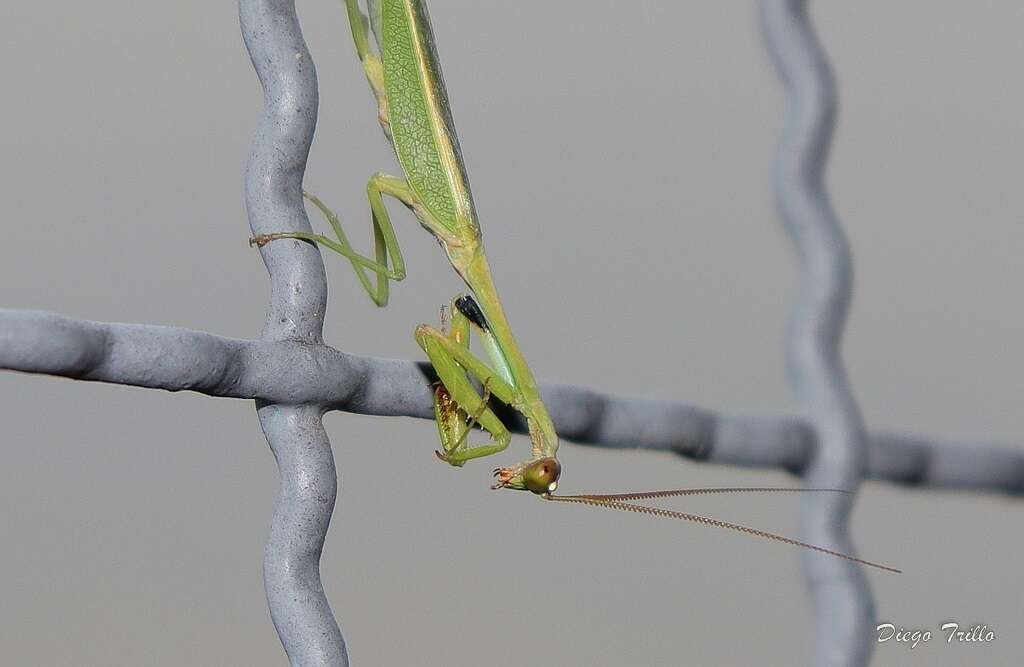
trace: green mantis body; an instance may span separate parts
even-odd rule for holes
[[[585,504],[656,515],[744,532],[891,571],[889,567],[771,533],[697,515],[637,505],[631,501],[711,493],[790,491],[841,491],[833,489],[785,489],[771,488],[691,489],[639,493],[554,496],[561,469],[556,456],[558,438],[531,371],[515,341],[491,277],[465,167],[455,129],[424,0],[369,0],[370,18],[365,17],[356,0],[345,0],[355,47],[377,101],[379,122],[399,158],[405,179],[378,173],[370,178],[367,188],[374,230],[374,259],[363,257],[350,246],[337,217],[316,196],[304,195],[324,214],[337,236],[337,241],[314,233],[286,232],[263,235],[251,240],[259,246],[276,239],[291,238],[322,244],[349,259],[363,287],[378,306],[388,302],[390,280],[401,281],[405,276],[405,266],[383,197],[389,195],[411,209],[422,226],[435,237],[473,295],[459,295],[450,302],[451,323],[438,329],[424,324],[417,327],[414,337],[433,365],[440,381],[434,391],[434,408],[442,449],[436,454],[453,466],[503,451],[510,443],[510,432],[487,404],[492,395],[524,416],[532,445],[531,458],[515,466],[495,469],[495,488],[527,489],[549,500]],[[490,443],[472,446],[465,441],[474,424],[490,433]],[[490,364],[469,352],[470,332],[476,331]],[[380,55],[370,48],[370,23]],[[483,395],[472,385],[471,378],[483,384]]]
[[[405,175],[404,179],[377,173],[367,185],[374,227],[375,255],[373,261],[356,253],[348,243],[336,216],[316,197],[306,196],[325,214],[339,240],[301,232],[264,235],[254,240],[261,245],[276,238],[296,238],[320,243],[347,257],[373,301],[382,307],[388,302],[388,280],[403,280],[406,269],[382,195],[388,195],[404,203],[444,249],[452,265],[474,295],[452,299],[450,328],[447,332],[424,324],[416,328],[415,339],[435,367],[440,383],[435,390],[434,405],[442,447],[437,456],[454,466],[503,451],[510,443],[510,432],[485,402],[491,394],[525,417],[532,445],[532,457],[516,466],[496,469],[496,488],[528,489],[536,493],[554,492],[561,469],[555,456],[559,442],[551,419],[540,397],[536,382],[515,340],[497,294],[486,257],[466,171],[453,122],[426,6],[422,0],[384,0],[370,5],[380,56],[370,49],[369,21],[355,0],[345,0],[356,49],[377,101],[379,122],[393,146]],[[472,446],[465,441],[472,423],[478,424],[492,436],[489,443]],[[469,331],[475,329],[488,356],[489,364],[469,352]],[[483,397],[468,379],[473,377],[485,386]],[[375,283],[365,270],[377,274]]]

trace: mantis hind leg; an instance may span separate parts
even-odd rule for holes
[[[358,0],[345,0],[350,26],[354,43],[365,73],[378,103],[378,112],[379,120],[386,133],[390,136],[390,128],[387,110],[383,66],[380,58],[372,49],[370,45],[369,20],[363,13],[359,6]],[[369,7],[372,12],[375,4],[370,2]],[[376,6],[379,11],[379,2]]]
[[[346,236],[337,215],[332,211],[315,195],[304,193],[304,197],[314,205],[326,217],[338,240],[333,240],[321,234],[306,232],[283,232],[260,235],[250,240],[250,244],[261,246],[273,240],[292,238],[322,245],[349,259],[361,284],[375,304],[385,307],[389,298],[389,280],[401,281],[405,278],[406,272],[404,260],[383,197],[386,193],[410,207],[414,204],[414,193],[404,180],[378,173],[371,177],[367,185],[367,193],[370,205],[374,239],[374,259],[367,258],[353,249]],[[376,275],[376,285],[372,280],[367,271]]]

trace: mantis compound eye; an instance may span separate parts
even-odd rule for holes
[[[549,457],[536,460],[525,467],[522,473],[524,483],[527,489],[536,494],[544,494],[553,492],[557,487],[557,483],[561,470],[560,463],[554,458]]]

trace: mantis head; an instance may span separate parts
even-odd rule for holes
[[[513,468],[500,468],[495,470],[496,482],[491,488],[509,488],[519,490],[527,490],[539,495],[549,494],[556,490],[561,470],[560,463],[553,457],[542,457]]]

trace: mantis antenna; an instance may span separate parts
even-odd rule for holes
[[[728,529],[783,543],[808,549],[893,573],[903,573],[899,569],[859,558],[776,534],[699,515],[634,504],[625,501],[695,495],[730,493],[789,492],[826,492],[851,493],[841,489],[821,489],[754,487],[726,488],[700,488],[614,494],[588,494],[557,496],[550,494],[542,494],[543,498],[551,501],[583,504],[688,521],[708,526]]]

